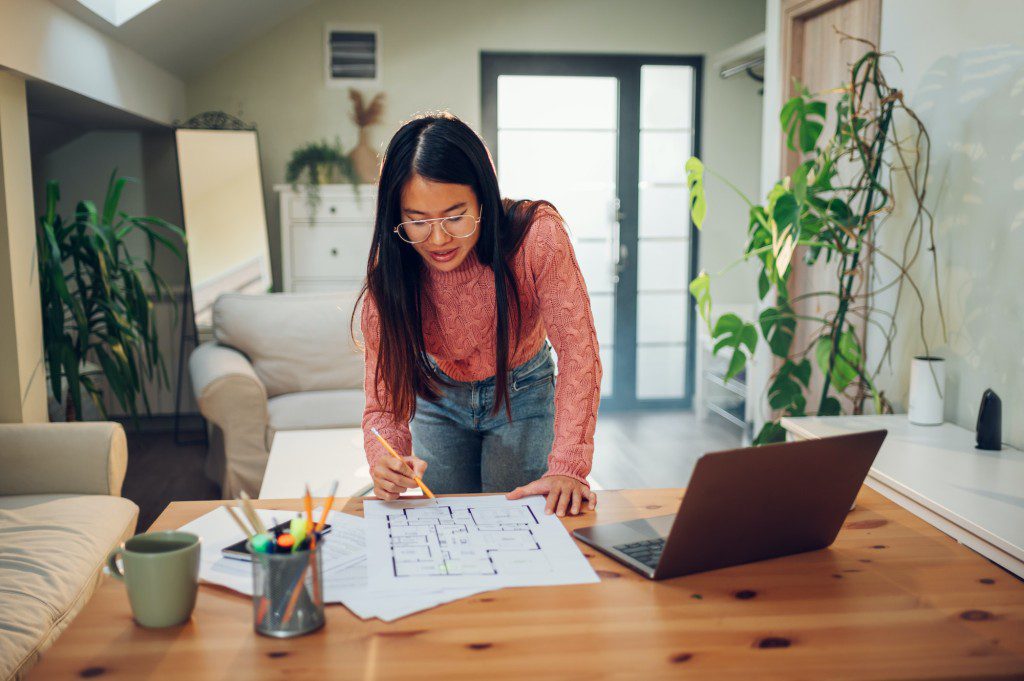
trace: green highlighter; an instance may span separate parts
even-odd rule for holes
[[[293,552],[297,551],[306,537],[306,529],[307,523],[306,519],[300,516],[291,520],[290,525],[290,533],[294,539],[294,543],[292,549]]]

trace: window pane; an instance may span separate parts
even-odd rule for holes
[[[681,343],[685,341],[686,331],[686,308],[689,293],[681,292],[671,293],[640,293],[638,296],[637,343]]]
[[[639,237],[689,237],[689,194],[686,186],[654,186],[641,183],[639,189]]]
[[[501,130],[498,134],[499,153],[498,172],[503,195],[518,198],[542,198],[551,188],[568,181],[585,186],[607,186],[611,195],[615,180],[616,156],[616,132],[564,132]]]
[[[637,397],[642,399],[659,398],[680,398],[684,396],[685,352],[685,345],[665,346],[648,346],[638,345],[637,350]]]
[[[606,347],[601,346],[599,350],[599,354],[602,366],[601,397],[612,396],[613,353],[611,346]]]
[[[573,245],[577,260],[584,277],[590,295],[597,293],[609,293],[613,291],[613,283],[611,277],[611,266],[609,258],[609,241],[575,241]]]
[[[613,129],[617,127],[617,100],[618,94],[617,79],[613,77],[573,76],[543,76],[503,75],[498,77],[498,129],[519,128],[569,129]],[[502,147],[502,153],[508,148]]]
[[[639,266],[638,287],[640,291],[688,291],[689,254],[688,241],[680,240],[641,240],[639,246]]]
[[[663,65],[642,65],[641,70],[641,128],[691,128],[693,117],[692,99],[693,89],[693,68],[689,66]]]
[[[614,338],[614,297],[610,294],[591,294],[591,307],[599,344],[602,347],[612,347]]]
[[[689,132],[640,131],[640,179],[644,182],[686,184],[685,162],[692,155],[691,136]]]

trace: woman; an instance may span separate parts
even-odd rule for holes
[[[483,141],[465,123],[449,113],[422,115],[404,124],[389,142],[380,172],[376,221],[362,297],[361,326],[366,354],[364,430],[365,448],[377,497],[390,501],[416,485],[413,472],[435,493],[509,492],[510,500],[534,494],[546,495],[546,512],[564,516],[596,507],[596,495],[585,482],[590,469],[602,371],[589,297],[561,217],[550,203],[501,199],[494,167]],[[390,457],[371,433],[375,427],[406,460]],[[559,358],[557,381],[547,336]]]

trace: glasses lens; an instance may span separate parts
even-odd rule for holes
[[[443,224],[446,231],[453,237],[466,237],[473,233],[476,227],[476,220],[472,217],[467,215],[449,217]]]
[[[418,243],[427,239],[430,235],[432,227],[431,223],[423,223],[408,222],[398,225],[398,233],[401,238],[410,243]]]

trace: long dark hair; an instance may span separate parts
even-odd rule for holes
[[[482,139],[463,121],[446,111],[418,115],[398,129],[386,149],[379,176],[375,225],[367,265],[367,275],[351,318],[353,329],[358,302],[369,292],[380,314],[380,342],[374,386],[384,384],[387,394],[377,399],[398,418],[406,421],[415,415],[415,398],[436,400],[445,381],[432,368],[427,358],[422,325],[422,276],[427,266],[412,246],[398,238],[392,231],[401,221],[401,191],[414,174],[435,182],[471,186],[481,207],[480,234],[474,250],[478,260],[493,270],[496,306],[496,363],[494,415],[504,405],[507,417],[511,420],[507,375],[511,356],[519,345],[521,310],[518,287],[510,264],[540,206],[555,207],[547,201],[501,199],[494,165]]]

